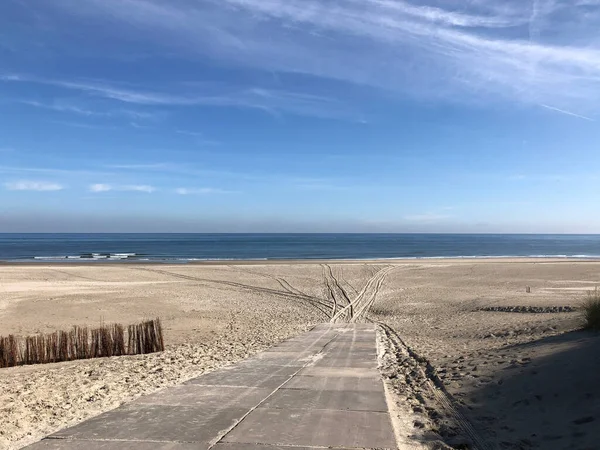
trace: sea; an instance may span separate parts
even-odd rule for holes
[[[105,263],[131,261],[179,262],[220,260],[343,259],[394,259],[519,257],[600,259],[600,235],[485,234],[129,234],[28,234],[0,233],[0,261],[73,262]]]

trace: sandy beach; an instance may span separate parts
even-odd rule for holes
[[[0,369],[0,449],[17,449],[57,430],[113,408],[132,399],[239,360],[334,317],[349,321],[347,302],[359,299],[354,308],[355,320],[371,320],[382,324],[382,341],[391,356],[382,370],[396,394],[396,413],[412,417],[414,434],[460,447],[481,439],[491,448],[594,448],[599,435],[595,428],[600,417],[599,392],[593,381],[600,368],[600,339],[595,333],[581,332],[579,314],[563,307],[578,307],[586,292],[600,284],[600,262],[538,259],[433,260],[245,262],[241,264],[5,264],[0,266],[0,335],[27,335],[107,322],[132,323],[159,316],[164,323],[167,351],[157,354]],[[464,422],[468,423],[473,433],[465,432]]]

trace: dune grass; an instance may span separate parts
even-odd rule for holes
[[[119,324],[103,325],[93,329],[75,326],[71,331],[57,331],[53,333],[22,337],[11,335],[4,337],[0,336],[0,368],[32,364],[38,364],[104,357],[152,353],[164,350],[163,334],[160,319],[155,319],[128,326],[126,333],[124,325]],[[127,345],[124,337],[127,336]]]
[[[584,321],[584,325],[586,329],[600,330],[600,291],[597,287],[594,291],[588,291],[587,297],[583,303],[582,308],[582,313]]]

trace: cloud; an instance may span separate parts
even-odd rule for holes
[[[598,5],[584,0],[573,4],[553,0],[529,2],[510,0],[499,2],[492,0],[430,0],[419,3],[399,0],[233,0],[192,2],[188,1],[164,3],[157,0],[67,0],[52,3],[53,7],[78,18],[100,21],[116,33],[137,33],[139,40],[186,53],[188,57],[211,57],[232,65],[296,75],[301,74],[371,86],[405,94],[466,101],[492,95],[520,102],[552,104],[567,110],[574,105],[584,109],[593,108],[600,97],[600,50],[596,31],[600,14],[589,7]],[[102,95],[133,103],[162,104],[166,101],[185,104],[185,98],[111,88],[96,90]]]
[[[149,185],[125,185],[127,186],[122,186],[119,190],[127,191],[131,191],[148,193],[152,193],[158,190],[154,187]]]
[[[75,113],[79,115],[88,116],[97,115],[94,111],[73,105],[63,104],[57,102],[51,103],[44,103],[32,100],[22,100],[18,102],[20,103],[38,108],[53,110],[59,112]]]
[[[21,79],[19,75],[13,74],[0,74],[0,81],[21,81]]]
[[[183,130],[176,130],[176,133],[179,134],[195,137],[201,138],[204,137],[204,134],[200,132],[191,131]]]
[[[175,130],[176,133],[181,135],[188,136],[194,138],[194,142],[199,145],[215,146],[221,144],[221,142],[214,140],[204,138],[204,133],[194,131],[180,130]]]
[[[58,191],[66,188],[62,185],[57,183],[51,182],[39,181],[19,180],[21,181],[8,182],[4,184],[4,185],[7,190],[16,191]]]
[[[206,187],[204,188],[179,188],[175,189],[175,193],[182,195],[198,195],[219,194],[226,194],[235,192],[216,188],[210,188]]]
[[[585,120],[594,122],[596,120],[589,117],[574,113],[570,111],[565,110],[550,106],[548,105],[542,104],[539,106],[541,106],[547,109],[567,115]]]
[[[110,129],[114,129],[117,127],[106,125],[92,124],[68,121],[52,120],[47,121],[55,124],[72,127],[85,129],[104,130]]]
[[[33,107],[50,110],[62,113],[69,113],[89,117],[111,118],[122,117],[139,120],[146,120],[155,119],[164,114],[154,112],[140,111],[129,109],[97,110],[71,103],[66,101],[56,100],[49,102],[42,102],[35,100],[19,100],[16,102]],[[41,81],[34,78],[29,79],[17,77],[17,78],[3,81],[27,81],[38,82]]]
[[[106,184],[93,184],[89,186],[89,191],[94,192],[105,192],[110,191],[114,188],[110,185]]]
[[[75,175],[86,176],[107,176],[112,174],[107,172],[93,170],[77,169],[51,168],[45,167],[8,166],[0,165],[0,173],[39,173],[56,175],[77,176]]]
[[[409,215],[404,217],[405,221],[416,222],[420,222],[424,223],[437,222],[442,221],[451,217],[450,215],[441,214],[433,213],[426,213],[424,214]]]
[[[339,184],[335,182],[336,180],[313,178],[292,177],[285,181],[291,182],[293,187],[297,189],[311,191],[343,191],[352,189],[352,186],[343,183]]]
[[[121,185],[99,184],[91,184],[88,189],[91,192],[98,193],[102,192],[115,191],[130,191],[137,192],[152,193],[158,190],[154,187],[149,185]]]
[[[516,181],[539,182],[565,182],[576,178],[579,180],[589,180],[595,177],[588,174],[578,174],[575,176],[571,175],[549,174],[516,174],[508,177],[508,181]]]
[[[363,119],[353,108],[341,101],[331,97],[284,90],[267,89],[259,87],[244,87],[205,83],[195,87],[168,86],[161,90],[154,90],[140,86],[118,86],[114,83],[89,81],[75,81],[48,79],[31,76],[21,75],[2,79],[8,81],[50,85],[67,89],[80,91],[95,96],[130,104],[146,106],[183,107],[201,106],[230,107],[260,110],[273,115],[284,113],[322,118],[341,119],[364,123]],[[208,140],[203,143],[216,144],[218,142]],[[60,109],[74,112],[76,108]],[[28,102],[37,106],[43,105],[37,102]]]
[[[149,185],[121,185],[99,184],[93,184],[89,186],[88,191],[96,193],[114,191],[126,191],[150,193],[157,191],[157,188]],[[216,188],[203,187],[205,188],[176,188],[173,192],[179,195],[198,195],[221,194],[227,194],[235,192]]]
[[[106,167],[110,168],[130,170],[142,170],[140,171],[149,170],[160,170],[165,169],[169,167],[169,165],[165,163],[153,163],[147,164],[144,163],[140,164],[115,164],[107,165]]]

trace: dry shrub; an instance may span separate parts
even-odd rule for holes
[[[151,321],[146,321],[136,325],[130,325],[128,328],[128,354],[145,354],[164,350],[164,345],[162,327],[159,319]]]
[[[7,337],[0,337],[0,367],[8,367],[16,365],[19,359],[19,351],[18,344],[16,338],[12,334]]]
[[[160,319],[145,321],[136,325],[130,325],[127,329],[127,347],[125,343],[125,327],[120,324],[105,325],[92,329],[76,326],[70,331],[57,331],[53,333],[18,338],[12,335],[5,337],[0,336],[0,368],[28,364],[37,364],[103,357],[152,353],[164,350],[163,334]]]
[[[84,359],[89,357],[90,351],[89,340],[88,338],[89,332],[87,327],[79,327],[75,326],[71,332],[71,340],[73,344],[73,353],[76,359]]]
[[[583,303],[582,308],[582,313],[584,321],[585,328],[590,329],[600,330],[600,292],[597,287],[594,291],[589,291],[586,299]]]

